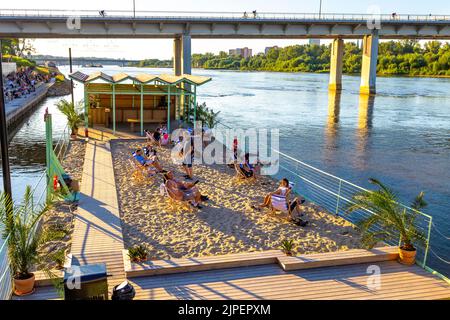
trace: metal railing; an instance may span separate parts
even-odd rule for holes
[[[359,209],[350,213],[345,212],[350,204],[354,204],[353,196],[364,191],[369,191],[364,188],[305,163],[277,150],[271,149],[280,156],[280,169],[277,176],[282,177],[288,176],[295,184],[295,190],[310,201],[320,206],[331,213],[341,217],[354,224],[377,213],[367,209]],[[416,214],[416,228],[426,237],[425,244],[417,243],[417,260],[422,267],[425,267],[428,255],[431,232],[432,220],[432,216],[416,210],[398,202],[398,204],[409,214]],[[397,232],[390,234],[390,239],[386,240],[387,244],[397,246],[400,242],[400,234]],[[381,231],[381,226],[375,225],[372,231]]]
[[[353,196],[363,191],[369,191],[364,188],[292,157],[275,149],[271,148],[271,150],[279,155],[279,172],[273,176],[279,178],[287,177],[290,181],[294,182],[294,191],[304,197],[309,201],[319,206],[332,214],[339,216],[353,224],[359,223],[358,222],[377,213],[371,211],[367,209],[360,209],[347,214],[346,210],[348,205],[353,204]],[[426,239],[424,244],[417,243],[417,261],[422,267],[426,267],[428,255],[432,224],[432,216],[429,215],[399,203],[398,204],[410,214],[418,214],[415,221],[417,230],[421,232]],[[390,240],[386,241],[388,245],[398,246],[400,242],[400,233],[390,234]],[[231,129],[231,127],[219,122],[217,128]],[[375,224],[373,231],[381,230],[381,226]]]
[[[434,21],[450,21],[450,15],[412,14],[381,14],[377,15],[364,13],[297,13],[275,12],[257,12],[255,17],[251,11],[245,13],[248,15],[244,17],[244,12],[224,12],[204,11],[200,12],[192,11],[144,11],[122,10],[108,10],[105,7],[105,18],[146,18],[150,19],[154,18],[175,19],[211,19],[256,20],[313,20],[336,21],[366,21],[375,17],[379,18],[382,22],[403,21],[403,22],[412,21],[423,21],[427,22]],[[21,17],[72,17],[74,16],[84,18],[100,17],[99,10],[73,10],[43,9],[0,9],[0,16]]]
[[[7,243],[9,236],[5,239],[0,241],[0,300],[8,300],[12,293],[12,278],[8,255]],[[46,170],[40,176],[32,188],[32,194],[34,205],[42,205],[46,200],[47,183],[48,185]],[[70,141],[70,128],[66,126],[54,147],[54,151],[60,161],[65,157]],[[1,225],[0,230],[1,232]]]

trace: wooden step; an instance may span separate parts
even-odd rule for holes
[[[392,260],[396,260],[398,257],[398,248],[396,247],[389,246],[385,247],[375,248],[370,250],[358,249],[331,253],[311,254],[298,256],[294,257],[290,256],[280,256],[278,259],[280,266],[286,271],[315,268],[335,266],[357,264],[378,262]]]
[[[398,249],[395,247],[382,247],[370,250],[358,249],[328,253],[310,254],[293,257],[287,256],[280,250],[273,250],[203,257],[148,261],[140,263],[132,263],[129,258],[127,250],[123,250],[123,257],[125,272],[128,278],[136,277],[197,271],[201,271],[252,266],[278,263],[282,269],[286,271],[313,268],[366,263],[394,260],[398,258]]]
[[[256,252],[232,254],[213,256],[164,260],[160,260],[148,261],[140,263],[132,263],[129,258],[127,250],[123,250],[123,257],[125,264],[125,270],[127,277],[134,277],[166,274],[209,270],[229,268],[243,267],[277,263],[277,257],[284,254],[278,250],[260,251]]]

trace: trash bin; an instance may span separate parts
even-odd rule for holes
[[[106,264],[97,264],[78,266],[71,266],[70,268],[66,268],[64,274],[64,288],[65,300],[108,300],[108,292],[107,275]]]
[[[127,281],[126,280],[120,284],[115,286],[113,289],[112,296],[112,300],[132,300],[135,296],[135,290],[133,286]]]

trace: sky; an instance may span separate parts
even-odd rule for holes
[[[46,54],[66,56],[69,47],[71,47],[73,56],[90,56],[135,59],[153,58],[170,59],[172,55],[172,50],[173,43],[171,39],[139,39],[133,40],[117,39],[113,41],[106,39],[37,39],[33,41],[37,54]],[[224,12],[250,12],[254,10],[262,12],[318,13],[320,0],[278,0],[274,1],[238,0],[182,0],[159,1],[149,0],[135,0],[136,11],[201,11]],[[398,14],[445,14],[450,15],[450,0],[339,0],[322,0],[322,13],[367,13],[368,8],[374,5],[380,8],[381,13],[390,14],[394,11]],[[133,10],[133,0],[78,0],[73,2],[57,0],[21,0],[16,3],[12,1],[5,2],[1,5],[1,9],[55,9],[78,10]],[[253,53],[263,52],[265,47],[274,45],[283,46],[306,43],[304,40],[262,39],[192,39],[192,53],[198,53],[228,51],[228,49],[246,46],[253,49]]]

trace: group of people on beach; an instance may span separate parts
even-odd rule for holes
[[[49,75],[42,75],[36,72],[33,67],[20,67],[16,71],[9,74],[3,79],[4,93],[4,97],[6,101],[11,101],[15,99],[23,97],[35,91],[38,84],[42,82],[49,82],[50,80]]]
[[[157,151],[155,146],[160,147],[171,143],[160,144],[164,135],[169,135],[167,129],[164,125],[160,125],[155,131],[151,132],[146,129],[146,134],[149,142],[154,144],[149,144],[142,149],[137,149],[133,154],[134,159],[142,166],[148,170],[148,174],[153,176],[158,173],[163,174],[163,183],[161,186],[170,197],[178,201],[186,202],[196,208],[202,208],[201,203],[209,200],[207,196],[202,194],[197,186],[199,180],[194,181],[193,172],[193,164],[195,155],[194,142],[194,136],[192,130],[190,137],[179,136],[177,141],[172,142],[178,153],[183,171],[185,171],[184,180],[176,177],[173,172],[164,170],[157,156]],[[302,220],[301,204],[306,201],[302,198],[297,196],[291,200],[292,187],[287,178],[283,178],[280,182],[276,190],[265,195],[263,202],[257,205],[253,205],[252,208],[259,211],[264,208],[274,209],[273,197],[277,196],[284,199],[289,220],[300,226],[304,226],[308,223]],[[251,178],[255,179],[259,173],[261,165],[258,160],[254,163],[250,163],[250,153],[245,153],[243,162],[238,165],[238,142],[236,137],[233,142],[233,151],[235,163],[233,166],[239,171],[244,178]]]

